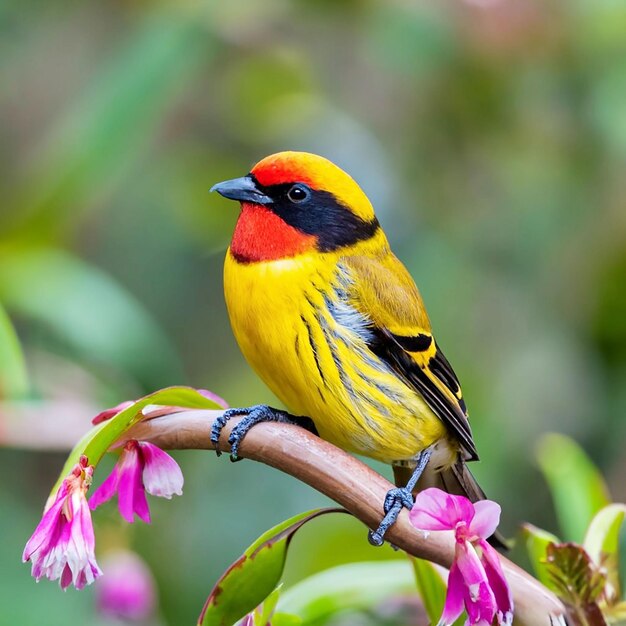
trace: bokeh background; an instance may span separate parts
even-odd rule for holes
[[[256,160],[281,148],[320,152],[350,171],[371,197],[394,248],[420,285],[440,342],[463,383],[482,460],[474,469],[489,494],[504,505],[504,529],[511,534],[524,519],[554,531],[554,514],[534,457],[537,440],[546,430],[567,433],[579,441],[605,473],[615,499],[625,499],[626,372],[626,5],[612,0],[325,0],[230,0],[226,2],[70,1],[24,2],[0,0],[0,288],[0,624],[98,624],[92,589],[62,593],[54,583],[35,584],[20,557],[69,446],[89,425],[89,418],[101,409],[173,383],[210,388],[235,405],[276,401],[245,364],[230,331],[222,295],[222,259],[237,216],[236,206],[207,192],[214,182],[245,174]],[[100,555],[115,546],[133,546],[152,567],[160,592],[156,624],[192,624],[217,576],[262,530],[295,513],[325,503],[324,498],[299,482],[248,461],[233,465],[206,452],[177,453],[186,477],[185,497],[152,503],[153,525],[122,526],[112,505],[95,515]],[[393,558],[393,551],[368,547],[364,529],[349,519],[318,521],[296,538],[286,581],[349,559]]]

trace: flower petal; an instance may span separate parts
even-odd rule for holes
[[[148,622],[155,609],[156,601],[155,583],[152,575],[146,564],[135,553],[124,551],[108,553],[103,566],[107,574],[95,588],[98,611],[108,618],[117,618],[114,623]]]
[[[53,504],[44,514],[41,520],[25,546],[22,557],[24,562],[28,561],[34,553],[41,549],[54,538],[55,532],[60,520],[61,510],[67,495],[67,481],[64,481],[57,492],[56,498]]]
[[[125,401],[112,408],[107,409],[101,412],[95,416],[92,420],[92,424],[95,425],[110,419],[119,413],[123,410],[134,404],[134,401]]]
[[[469,527],[470,532],[484,539],[488,538],[495,532],[500,520],[501,508],[499,504],[490,500],[484,500],[474,503],[474,507],[475,515]]]
[[[134,500],[133,504],[135,513],[143,522],[147,523],[151,523],[151,519],[149,507],[148,502],[146,497],[146,493],[142,484],[141,488],[136,490],[134,496]]]
[[[61,485],[50,508],[46,511],[40,523],[25,548],[23,558],[32,561],[32,574],[38,580],[44,576],[52,580],[59,579],[60,586],[64,589],[73,583],[78,589],[90,583],[102,573],[96,563],[94,551],[95,540],[90,510],[85,496],[88,486],[88,481],[93,473],[93,466],[88,466],[86,462],[79,462]]]
[[[64,590],[71,584],[73,579],[72,572],[67,562],[64,567],[59,581],[60,587]]]
[[[96,562],[94,552],[95,540],[90,510],[82,492],[79,498],[75,499],[73,504],[75,508],[73,518],[70,524],[70,539],[67,546],[67,562],[72,571],[74,587],[81,590],[85,585],[90,584],[102,573]]]
[[[91,515],[89,506],[84,496],[81,497],[80,507],[77,515],[78,523],[81,526],[77,529],[82,539],[87,555],[92,556],[95,550],[95,537]]]
[[[415,499],[415,503],[408,516],[413,526],[421,530],[454,530],[458,522],[464,522],[469,525],[474,517],[474,509],[470,500],[462,496],[455,496],[436,488],[428,488],[419,493]]]
[[[145,494],[143,494],[142,473],[142,462],[137,444],[133,445],[129,442],[125,447],[119,461],[118,498],[118,507],[121,515],[128,523],[134,523],[135,503],[138,496],[145,498]]]
[[[89,507],[93,510],[112,498],[117,491],[119,478],[119,468],[117,463],[110,474],[103,482],[93,493],[89,499]]]
[[[144,460],[143,481],[146,491],[152,495],[163,497],[170,499],[174,494],[178,495],[182,495],[182,491],[184,480],[182,472],[179,466],[171,456],[153,444],[145,442],[140,442],[139,445]]]
[[[464,610],[464,582],[461,574],[456,564],[453,563],[448,576],[448,581],[447,590],[443,612],[439,622],[439,626],[448,626],[454,623]]]
[[[465,593],[465,604],[470,624],[477,624],[482,620],[486,620],[488,624],[492,624],[496,611],[496,602],[495,597],[490,587],[485,570],[472,544],[467,541],[456,543],[455,552],[455,561],[463,578]]]
[[[483,540],[479,544],[482,551],[482,562],[491,588],[496,599],[498,624],[509,626],[512,622],[514,608],[512,596],[510,589],[503,572],[498,554],[493,547]]]

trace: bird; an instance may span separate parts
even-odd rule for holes
[[[436,340],[421,294],[407,269],[393,253],[368,197],[352,177],[328,159],[308,152],[284,151],[262,158],[247,175],[215,184],[210,190],[240,203],[240,211],[224,264],[224,289],[226,305],[234,335],[246,360],[288,410],[262,405],[228,410],[214,424],[210,438],[218,454],[220,433],[231,416],[244,416],[230,433],[231,460],[239,460],[239,446],[249,429],[261,421],[295,423],[347,451],[388,463],[410,480],[386,493],[380,526],[368,534],[371,544],[383,545],[385,534],[403,508],[412,508],[414,489],[435,486],[477,502],[486,496],[465,464],[479,459],[459,380]]]

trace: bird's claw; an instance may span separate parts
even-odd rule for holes
[[[379,530],[374,531],[370,530],[368,533],[368,540],[371,545],[378,547],[382,546],[384,542],[384,536],[380,534]]]
[[[412,509],[414,502],[413,496],[409,488],[394,488],[387,492],[383,505],[385,516],[376,531],[369,531],[368,536],[369,543],[375,546],[381,546],[384,542],[384,537],[387,531],[395,522],[402,508]]]
[[[406,488],[395,488],[388,491],[385,497],[383,507],[385,514],[389,513],[396,503],[401,503],[401,508],[403,507],[411,510],[414,504],[414,500],[411,491]]]
[[[254,407],[248,407],[246,408],[234,408],[225,410],[223,414],[215,420],[211,430],[210,441],[214,446],[217,457],[221,456],[222,452],[219,445],[219,438],[224,427],[232,416],[247,415]]]
[[[383,544],[385,534],[390,527],[395,523],[402,508],[410,510],[414,507],[414,499],[412,493],[429,461],[432,453],[432,448],[426,448],[420,452],[416,459],[416,464],[411,477],[404,488],[394,488],[388,491],[383,504],[383,508],[385,515],[376,531],[369,531],[368,536],[369,541],[372,545],[379,546]]]
[[[215,420],[211,432],[211,441],[215,448],[217,456],[221,456],[221,451],[219,447],[219,439],[222,429],[231,417],[236,416],[245,416],[233,429],[229,436],[228,441],[231,447],[230,459],[233,463],[241,460],[238,455],[239,449],[241,442],[250,429],[255,425],[262,422],[286,422],[288,423],[292,421],[287,413],[273,408],[266,405],[257,405],[245,408],[235,408],[226,410],[220,417]]]

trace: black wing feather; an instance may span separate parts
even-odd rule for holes
[[[454,402],[440,389],[419,365],[403,348],[391,332],[385,329],[373,328],[373,334],[374,338],[369,347],[376,355],[384,361],[410,385],[420,393],[430,408],[445,424],[459,441],[466,454],[465,460],[478,460],[478,455],[462,400]],[[436,354],[431,360],[429,367],[435,376],[455,394],[460,390],[459,382],[449,363],[441,351],[437,348]]]
[[[429,368],[458,398],[459,403],[464,414],[467,415],[467,411],[465,403],[462,397],[460,397],[460,383],[456,375],[449,362],[435,341],[436,353],[429,363]]]

